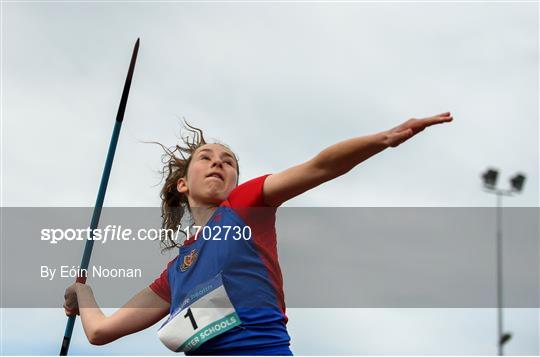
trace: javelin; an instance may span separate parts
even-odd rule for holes
[[[98,193],[90,227],[90,238],[86,242],[81,264],[79,269],[85,269],[84,272],[88,268],[94,242],[93,237],[93,231],[97,228],[99,221],[102,208],[116,148],[123,119],[129,93],[140,41],[138,38],[135,44],[126,80],[124,86],[122,95],[115,122],[115,124],[109,147]],[[76,315],[71,315],[68,319],[60,352],[60,356],[66,356],[69,348],[72,333],[76,317]],[[86,283],[86,275],[81,273],[82,277],[77,277],[76,282],[82,283]]]

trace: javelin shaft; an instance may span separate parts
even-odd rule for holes
[[[93,232],[98,226],[110,174],[121,128],[126,107],[135,65],[139,47],[139,39],[137,39],[133,51],[128,72],[124,86],[121,99],[119,106],[111,139],[101,180],[91,222],[90,227],[90,238],[86,241],[80,268],[82,271],[86,271],[88,268],[93,247]],[[68,352],[72,333],[76,318],[76,316],[70,316],[67,322],[63,340],[61,345],[60,356],[66,356]],[[86,283],[86,276],[77,277],[76,282]]]

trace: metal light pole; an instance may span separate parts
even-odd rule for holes
[[[484,183],[485,192],[496,194],[497,202],[497,213],[496,254],[497,276],[497,298],[498,316],[497,320],[498,330],[498,340],[497,344],[498,350],[498,355],[501,356],[504,354],[503,349],[504,344],[511,340],[512,334],[508,332],[503,334],[503,318],[502,314],[503,300],[503,296],[502,294],[503,288],[502,271],[503,273],[502,248],[502,196],[511,196],[522,191],[525,180],[525,176],[519,173],[510,179],[511,189],[497,189],[496,186],[498,174],[498,171],[494,169],[488,169],[482,176]]]

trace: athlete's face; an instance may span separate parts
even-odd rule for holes
[[[227,198],[229,194],[237,185],[238,176],[237,173],[237,163],[233,153],[224,146],[217,144],[205,144],[197,149],[192,155],[188,170],[187,177],[182,178],[178,181],[177,188],[179,192],[187,194],[191,199],[192,203],[196,204],[209,203],[218,204]]]

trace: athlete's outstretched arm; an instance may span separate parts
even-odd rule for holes
[[[263,193],[266,204],[276,207],[288,200],[327,181],[331,180],[346,173],[363,161],[389,147],[396,147],[431,125],[439,124],[452,121],[451,113],[448,112],[421,119],[411,119],[389,130],[366,136],[358,137],[343,141],[326,148],[309,161],[269,176],[264,182]]]
[[[123,306],[109,316],[105,316],[97,304],[90,286],[79,283],[75,283],[66,289],[64,308],[67,315],[80,314],[83,328],[90,343],[94,345],[102,345],[113,341],[123,336],[137,332],[153,325],[167,315],[169,311],[170,304],[155,293],[148,287],[139,292]]]

